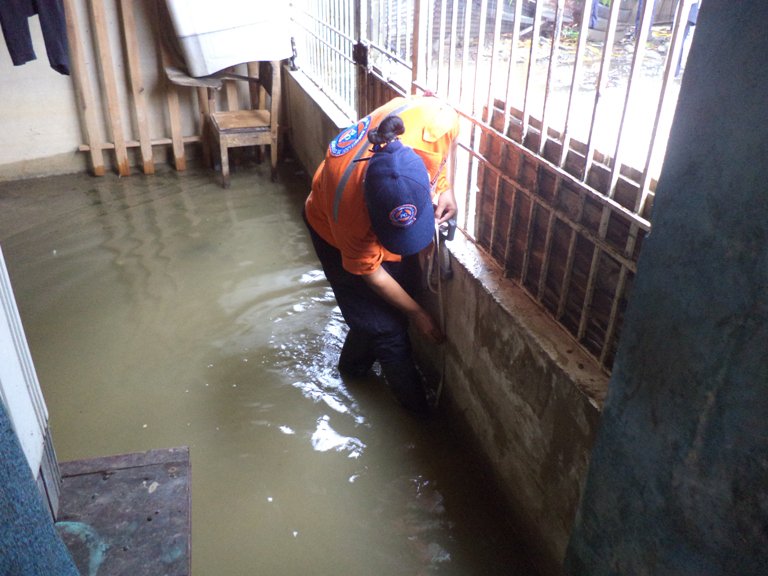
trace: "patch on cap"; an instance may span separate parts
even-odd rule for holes
[[[393,209],[389,214],[389,219],[392,225],[401,228],[407,227],[413,224],[416,220],[418,211],[415,205],[411,204],[403,204]]]
[[[336,136],[330,143],[330,153],[334,156],[341,156],[353,149],[362,139],[366,137],[371,121],[370,115],[360,120],[356,124],[345,129]]]

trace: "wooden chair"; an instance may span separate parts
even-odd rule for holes
[[[228,188],[230,183],[229,148],[248,146],[270,146],[271,176],[274,182],[277,177],[279,122],[281,91],[280,61],[248,63],[248,76],[225,71],[204,77],[191,77],[178,67],[165,66],[166,76],[171,83],[178,86],[197,88],[202,125],[202,140],[204,157],[209,161],[209,139],[213,141],[218,152],[223,187]],[[240,109],[239,103],[240,95],[235,84],[239,82],[245,82],[249,85],[250,108]],[[226,90],[227,110],[217,110],[216,91]]]
[[[256,108],[240,110],[214,111],[210,113],[211,134],[217,144],[220,155],[220,161],[223,187],[227,188],[230,184],[230,172],[228,154],[229,148],[248,146],[270,146],[271,174],[273,182],[277,177],[278,146],[281,88],[280,62],[275,61],[267,63],[261,62],[258,79],[250,76],[238,78],[252,83],[252,95],[254,81],[258,83],[258,104]]]

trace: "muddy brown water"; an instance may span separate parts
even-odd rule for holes
[[[533,575],[497,494],[469,445],[443,414],[426,423],[413,420],[394,401],[378,376],[355,382],[343,382],[334,366],[346,329],[308,240],[299,212],[307,190],[306,176],[286,163],[276,184],[263,166],[235,172],[231,189],[221,190],[210,171],[163,172],[129,177],[73,175],[0,184],[0,239],[32,355],[49,411],[54,444],[60,461],[189,445],[192,465],[192,559],[194,576],[287,575]]]

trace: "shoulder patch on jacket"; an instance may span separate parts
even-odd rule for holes
[[[355,148],[358,143],[366,137],[371,121],[371,116],[366,116],[355,124],[345,129],[336,136],[330,143],[330,153],[334,156],[341,156]]]

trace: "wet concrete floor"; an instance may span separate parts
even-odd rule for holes
[[[194,576],[277,575],[530,575],[534,573],[493,487],[471,448],[443,414],[426,423],[414,420],[397,405],[378,376],[355,382],[343,382],[334,366],[346,328],[312,250],[299,213],[307,190],[307,177],[286,162],[277,183],[271,183],[266,164],[235,172],[231,189],[220,189],[212,171],[162,172],[154,176],[102,177],[75,175],[0,184],[0,241],[49,413],[54,443],[60,462],[183,445],[190,448],[192,496],[192,563]]]

